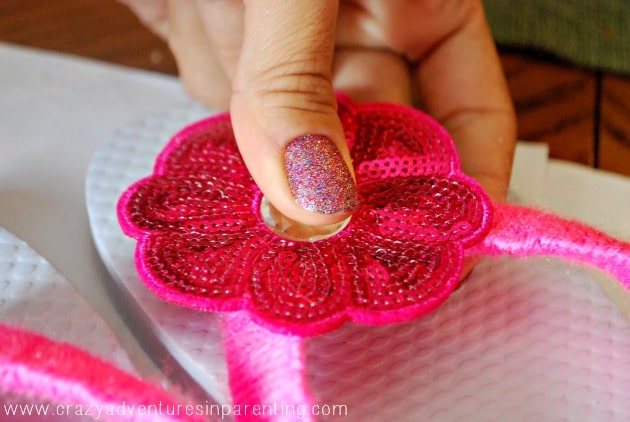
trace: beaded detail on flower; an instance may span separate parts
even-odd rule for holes
[[[274,331],[307,336],[332,330],[347,320],[368,324],[382,324],[408,320],[422,315],[437,307],[455,288],[459,280],[463,257],[463,248],[480,240],[490,224],[491,202],[476,182],[461,173],[454,145],[446,131],[425,114],[411,108],[387,104],[353,104],[345,98],[339,97],[339,112],[354,163],[361,205],[345,228],[331,237],[313,242],[286,239],[269,229],[260,214],[262,194],[248,173],[236,146],[229,116],[224,114],[209,118],[186,128],[173,138],[158,157],[153,174],[128,188],[117,205],[123,232],[137,240],[136,261],[142,280],[161,298],[179,305],[210,311],[247,310],[255,321]]]

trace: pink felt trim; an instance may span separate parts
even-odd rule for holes
[[[224,329],[226,357],[229,373],[229,380],[234,408],[240,411],[239,421],[263,421],[276,422],[301,420],[310,421],[314,420],[310,414],[312,402],[305,379],[305,360],[302,337],[272,333],[251,320],[247,312],[234,312],[225,315],[225,324]]]
[[[589,265],[599,269],[618,279],[625,288],[630,290],[630,244],[607,235],[583,223],[564,219],[553,214],[534,209],[504,204],[496,204],[492,228],[485,238],[478,244],[469,250],[469,254],[526,256],[541,255],[556,256],[570,261]]]
[[[178,404],[161,389],[132,376],[70,344],[55,342],[43,336],[0,324],[0,389],[7,390],[26,396],[33,396],[41,400],[59,404],[81,405],[85,408],[89,405],[103,409],[108,407],[118,410],[117,406],[127,405],[119,409],[126,410],[125,414],[112,416],[110,420],[134,421],[190,421],[203,419],[190,417],[183,413],[177,416],[166,415],[166,405],[174,409]],[[139,406],[161,405],[164,410],[163,414],[142,414],[142,412],[130,411],[132,407],[137,410]]]

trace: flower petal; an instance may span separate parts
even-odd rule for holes
[[[452,172],[451,166],[448,160],[448,156],[444,156],[437,159],[435,156],[418,155],[410,156],[390,157],[375,160],[365,161],[359,164],[356,170],[357,176],[360,182],[364,180],[379,179],[402,176],[401,177],[431,175],[441,175],[445,176]]]
[[[237,230],[241,227],[253,224],[257,221],[250,204],[256,189],[253,183],[205,174],[191,174],[186,177],[170,176],[154,176],[143,179],[126,191],[119,203],[119,214],[121,223],[126,233],[140,232],[158,232],[162,230],[185,230],[189,232],[207,232],[219,230]]]
[[[166,147],[156,160],[155,173],[166,175],[178,175],[187,176],[193,174],[220,174],[224,177],[241,179],[250,176],[237,147],[229,116],[222,114],[199,122],[188,127],[176,135]]]
[[[356,259],[359,272],[353,291],[353,306],[349,313],[352,320],[359,323],[381,324],[405,321],[421,316],[434,309],[447,298],[457,285],[459,279],[463,257],[462,248],[456,244],[431,246],[419,245],[412,241],[401,242],[376,236],[360,236],[361,240],[355,243],[353,253]]]
[[[356,276],[355,269],[347,266],[344,261],[340,250],[327,241],[309,242],[294,242],[278,239],[258,256],[251,273],[250,292],[254,312],[262,323],[275,329],[302,335],[315,335],[335,328],[342,323],[345,317],[343,312],[350,301],[350,289]]]
[[[151,290],[163,299],[192,308],[207,310],[229,310],[240,309],[244,303],[242,298],[249,276],[250,263],[255,252],[245,235],[234,233],[188,234],[172,232],[145,237],[139,242],[136,258],[140,275]]]
[[[384,104],[375,103],[357,105],[356,122],[357,120],[356,144],[352,150],[351,154],[356,166],[360,167],[363,162],[380,159],[425,156],[435,164],[436,168],[459,168],[459,161],[452,141],[448,133],[440,125],[427,115],[417,110],[407,107]]]
[[[463,176],[452,176],[448,178],[433,175],[424,177],[394,177],[386,179],[376,179],[362,182],[358,185],[360,197],[366,213],[366,217],[375,232],[386,238],[397,239],[425,244],[444,244],[450,242],[462,242],[467,245],[478,239],[489,228],[491,211],[490,201],[477,184],[473,180]]]

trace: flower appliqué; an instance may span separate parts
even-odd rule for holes
[[[305,336],[316,335],[335,329],[347,320],[363,324],[382,324],[406,321],[423,315],[439,306],[457,286],[466,247],[482,239],[490,226],[492,203],[481,187],[473,180],[462,173],[454,145],[448,133],[427,115],[410,107],[377,103],[355,104],[340,96],[338,109],[355,168],[361,205],[341,231],[326,239],[311,241],[290,240],[273,232],[261,217],[262,194],[248,172],[237,148],[228,114],[217,115],[193,124],[174,136],[157,158],[153,174],[135,183],[124,192],[118,204],[118,214],[123,232],[137,240],[136,263],[141,278],[152,291],[164,300],[186,307],[208,311],[246,310],[256,322],[276,332]]]

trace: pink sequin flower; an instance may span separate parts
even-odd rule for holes
[[[136,263],[142,280],[162,299],[191,308],[210,311],[246,310],[256,322],[276,332],[308,336],[332,330],[348,320],[364,324],[382,324],[410,320],[435,309],[455,288],[459,280],[465,247],[475,244],[483,237],[490,223],[492,203],[476,182],[461,173],[456,151],[448,134],[428,116],[411,108],[386,104],[354,104],[340,97],[339,110],[354,163],[361,205],[343,230],[329,238],[312,242],[285,239],[270,230],[260,215],[262,194],[250,176],[236,147],[229,116],[225,114],[209,118],[186,128],[173,138],[159,156],[152,175],[135,183],[123,195],[118,205],[118,215],[124,232],[137,240]]]

